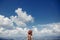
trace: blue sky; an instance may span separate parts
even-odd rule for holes
[[[33,32],[33,36],[36,37],[49,36],[59,36],[60,34],[60,0],[0,0],[0,37],[8,37],[9,38],[22,37],[20,36],[24,37],[25,36],[26,38],[27,32],[27,31],[31,29]]]
[[[0,14],[2,15],[6,15],[4,16],[10,17],[12,15],[16,15],[15,11],[14,13],[15,9],[20,8],[21,8],[25,11],[27,11],[27,14],[31,14],[34,18],[35,19],[35,23],[45,24],[49,23],[60,22],[60,0],[36,0],[38,1],[34,0],[0,0]]]

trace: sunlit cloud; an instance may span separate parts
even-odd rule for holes
[[[17,13],[17,16],[10,16],[10,18],[6,17],[2,15],[0,15],[0,37],[7,37],[11,38],[22,37],[26,37],[27,35],[27,31],[30,29],[28,25],[26,24],[29,23],[34,22],[34,18],[30,15],[27,14],[26,11],[22,11],[22,8],[19,8],[15,10],[15,13]],[[37,24],[32,26],[31,30],[33,31],[33,37],[40,36],[40,37],[44,36],[48,36],[53,35],[51,36],[58,35],[60,34],[60,23],[52,23],[48,24],[40,25],[41,24],[37,25]],[[40,28],[41,27],[43,28]]]

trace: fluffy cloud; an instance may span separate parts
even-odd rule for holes
[[[11,38],[20,37],[24,36],[25,38],[27,34],[27,31],[30,29],[24,28],[25,29],[17,27],[16,28],[11,30],[7,30],[3,28],[0,28],[0,37],[6,37]]]
[[[24,27],[28,25],[25,23],[29,22],[33,22],[34,20],[34,18],[30,15],[27,14],[26,11],[22,11],[22,8],[18,8],[18,9],[14,11],[16,12],[18,16],[12,16],[10,17],[13,22],[18,26],[21,26]]]
[[[34,18],[30,15],[29,15],[25,12],[21,10],[23,9],[19,8],[14,11],[17,13],[17,16],[10,16],[10,18],[6,17],[2,15],[0,15],[0,27],[10,28],[9,29],[16,27],[14,26],[22,27],[26,27],[28,25],[26,23],[30,22],[34,22],[33,21]]]
[[[17,14],[17,16],[10,16],[10,18],[6,17],[2,15],[0,15],[0,37],[7,37],[11,38],[20,37],[26,37],[27,35],[27,31],[30,29],[26,27],[26,26],[30,27],[26,24],[29,22],[33,22],[34,20],[34,18],[30,15],[28,15],[24,10],[23,12],[21,8],[19,8],[16,10],[15,11]],[[34,26],[36,25],[34,25],[31,30],[33,31],[33,37],[38,36],[45,36],[49,35],[47,36],[52,35],[60,35],[60,23],[50,23],[52,24],[39,25]],[[24,28],[23,29],[23,27],[24,27]]]
[[[18,8],[18,9],[14,11],[17,13],[19,19],[24,22],[29,22],[29,21],[33,22],[33,17],[32,16],[27,14],[26,11],[22,11],[22,8]]]
[[[57,36],[57,35],[60,35],[60,23],[46,24],[45,25],[42,25],[42,26],[46,26],[45,28],[43,28],[40,30],[40,29],[38,29],[38,27],[34,27],[31,29],[33,31],[33,37],[40,36],[40,37],[43,37],[43,36]],[[20,27],[17,27],[11,30],[6,30],[5,28],[2,27],[0,28],[0,37],[10,37],[10,38],[15,38],[15,37],[26,37],[27,36],[27,32],[28,32],[29,28],[20,28]],[[41,25],[40,25],[41,26]]]
[[[11,20],[7,17],[5,17],[2,15],[0,15],[0,27],[9,28],[14,28],[12,27],[13,25],[13,24]]]
[[[0,37],[14,37],[23,36],[27,34],[26,32],[28,31],[27,26],[28,26],[27,23],[35,21],[34,20],[34,18],[30,15],[27,14],[26,11],[22,11],[22,8],[19,8],[15,10],[15,14],[16,13],[18,14],[15,16],[10,16],[10,18],[6,17],[2,15],[0,15]]]
[[[13,22],[15,26],[22,27],[26,27],[27,26],[25,22],[21,21],[19,17],[18,19],[18,16],[12,16],[10,17]]]
[[[55,36],[53,35],[57,36],[55,35],[60,35],[60,23],[52,23],[50,24],[41,25],[37,25],[35,28],[34,26],[33,29],[34,34],[37,34],[33,36]],[[40,27],[40,26],[44,28],[40,29],[37,27],[38,26]]]
[[[52,24],[47,24],[49,25],[46,24],[45,26],[49,26],[44,28],[40,30],[39,31],[38,27],[34,27],[32,28],[33,32],[33,36],[35,37],[38,36],[42,36],[40,37],[44,36],[48,36],[53,35],[51,36],[58,35],[59,35],[60,31],[60,23],[56,23]],[[27,35],[27,31],[30,29],[26,28],[23,28],[25,29],[17,27],[15,29],[9,30],[4,29],[6,28],[1,27],[0,30],[0,37],[8,37],[12,38],[19,37],[26,37]],[[51,28],[53,29],[50,29],[50,26]],[[41,25],[43,26],[45,25]],[[51,26],[51,25],[52,25],[53,26]],[[48,28],[48,27],[49,27],[49,28]]]

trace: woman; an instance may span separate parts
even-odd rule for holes
[[[28,33],[28,40],[32,40],[32,30],[29,30]]]

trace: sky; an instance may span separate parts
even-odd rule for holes
[[[59,32],[60,34],[60,0],[0,0],[0,37],[14,37],[12,38],[17,37],[24,36],[25,35],[26,36],[27,35],[27,31],[30,29],[34,30],[33,31],[33,35],[36,36],[40,36],[44,35],[42,36],[50,35],[54,35],[52,36],[56,35],[60,35]],[[24,33],[26,34],[23,34]]]
[[[5,15],[5,16],[10,17],[12,15],[16,15],[15,11],[14,13],[15,9],[20,8],[21,8],[25,11],[27,11],[27,14],[31,14],[35,19],[36,24],[37,23],[44,24],[56,22],[60,22],[60,1],[58,0],[36,0],[38,1],[34,0],[0,0],[0,14]]]

